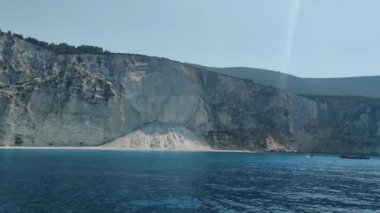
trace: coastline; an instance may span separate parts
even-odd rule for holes
[[[308,152],[299,152],[295,151],[291,152],[283,151],[271,151],[259,150],[255,151],[251,150],[233,150],[211,149],[198,150],[184,149],[145,149],[121,148],[113,147],[89,146],[85,147],[63,146],[52,146],[54,147],[46,146],[0,146],[0,150],[72,150],[107,151],[114,151],[137,152],[204,152],[227,153],[236,153],[259,154],[268,154],[272,153],[291,154],[303,154],[307,155],[311,154],[316,155],[340,155],[340,153],[330,153]],[[379,154],[375,153],[366,154],[366,155],[373,156],[380,156]]]
[[[45,150],[89,150],[110,151],[127,151],[154,152],[207,152],[217,152],[238,153],[267,153],[265,152],[256,151],[242,150],[231,150],[209,149],[200,150],[182,149],[143,149],[123,148],[111,147],[91,146],[85,147],[63,146],[51,146],[53,147],[47,146],[0,146],[0,150],[3,149],[16,149]]]

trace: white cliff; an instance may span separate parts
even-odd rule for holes
[[[143,149],[184,149],[188,150],[221,149],[234,149],[276,151],[305,151],[340,152],[353,148],[367,152],[379,152],[379,130],[380,112],[379,107],[366,99],[345,99],[302,97],[280,90],[255,83],[250,80],[243,80],[215,73],[167,59],[129,54],[58,54],[19,38],[1,33],[0,38],[0,145],[45,146],[98,146]]]

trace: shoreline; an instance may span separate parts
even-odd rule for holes
[[[205,152],[228,153],[238,153],[261,154],[295,154],[316,155],[320,154],[325,155],[323,154],[332,155],[340,155],[340,153],[334,153],[300,152],[294,151],[290,152],[282,151],[266,151],[258,150],[260,151],[242,150],[232,150],[212,149],[196,150],[172,149],[142,149],[109,147],[93,146],[80,147],[70,146],[51,146],[53,147],[47,146],[0,146],[0,150],[82,150],[105,151],[123,151],[130,152],[128,151],[135,152]],[[375,153],[365,155],[376,156],[380,156],[380,155]]]
[[[8,149],[12,149],[17,150],[17,149],[21,150],[23,149],[28,150],[89,150],[110,151],[134,151],[145,152],[143,151],[150,152],[167,152],[218,152],[239,153],[268,153],[266,152],[257,151],[241,150],[225,150],[213,149],[195,150],[187,149],[189,150],[179,149],[138,149],[128,148],[106,147],[91,146],[85,147],[63,146],[57,146],[53,147],[47,146],[0,146],[0,150]]]

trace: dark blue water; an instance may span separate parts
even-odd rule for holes
[[[239,212],[244,211],[333,211],[337,212],[358,211],[380,211],[380,158],[373,157],[369,160],[343,160],[334,156],[324,155],[308,158],[301,154],[260,154],[238,153],[202,153],[180,152],[141,152],[77,150],[0,150],[0,212],[99,212],[156,211],[160,212],[201,211]]]

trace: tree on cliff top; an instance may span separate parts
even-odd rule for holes
[[[23,35],[13,33],[9,30],[8,33],[4,33],[4,32],[0,30],[0,35],[2,35],[6,34],[7,36],[11,36],[15,37],[19,39],[22,39],[37,46],[39,46],[46,49],[58,54],[109,54],[110,52],[100,47],[88,45],[83,45],[77,46],[69,45],[66,43],[61,43],[57,44],[53,43],[49,43],[30,37],[24,38]]]

